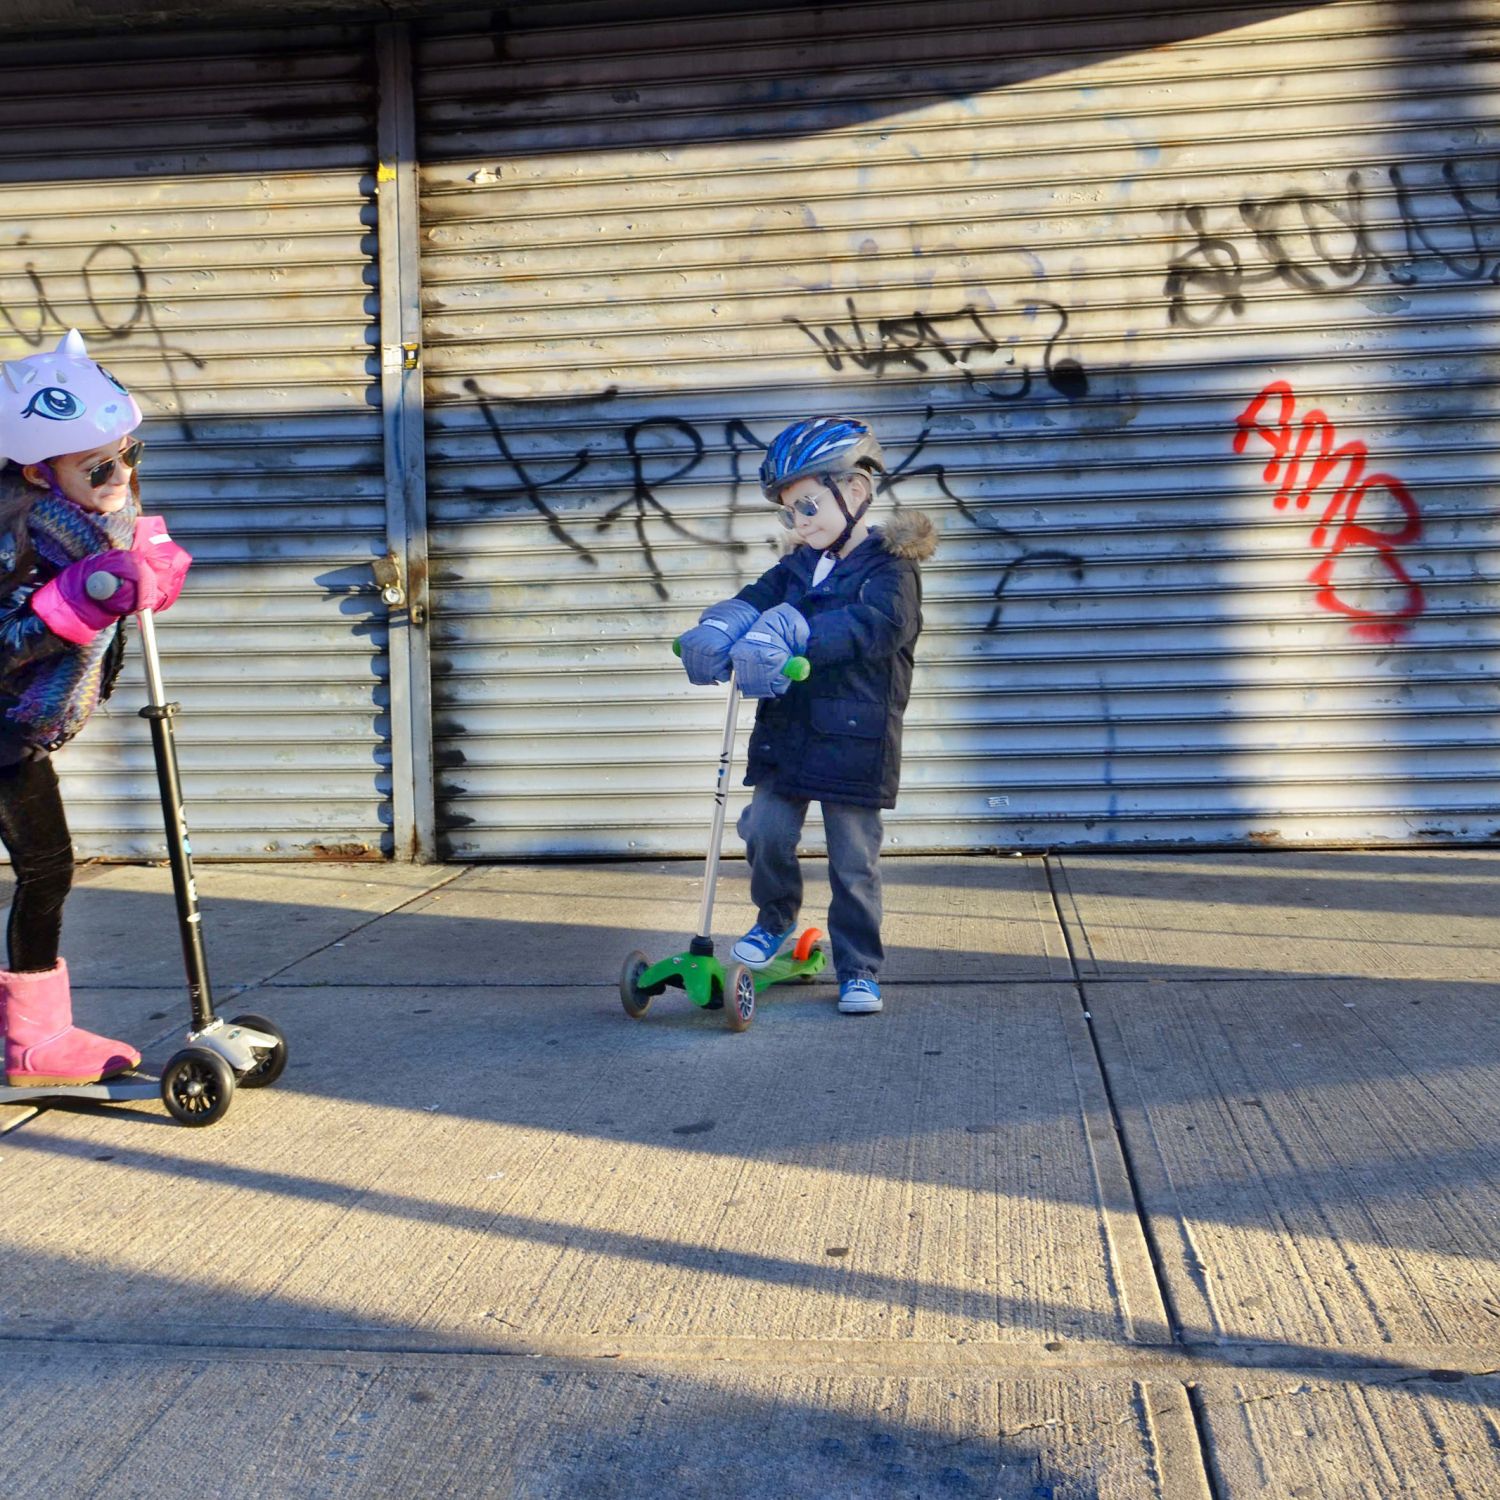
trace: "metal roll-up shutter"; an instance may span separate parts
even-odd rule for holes
[[[1007,6],[945,2],[783,8],[534,4],[430,28],[419,59],[439,827],[455,857],[701,850],[722,699],[686,685],[666,646],[703,608],[770,564],[774,528],[752,481],[761,446],[789,419],[829,410],[868,415],[895,463],[885,503],[926,509],[942,524],[907,730],[902,804],[888,820],[889,847],[963,849],[1063,845],[1461,840],[1496,836],[1493,533],[1495,283],[1500,274],[1494,0],[1288,5]]]
[[[159,630],[168,695],[184,705],[177,732],[195,853],[213,857],[377,856],[388,844],[389,772],[384,613],[374,595],[369,560],[384,551],[385,502],[372,274],[375,86],[367,28],[325,25],[276,30],[124,35],[41,44],[9,39],[0,61],[0,358],[51,347],[70,325],[136,395],[145,413],[144,499],[197,559],[181,601]],[[68,814],[80,855],[139,856],[162,851],[161,817],[145,725],[135,715],[145,698],[135,644],[113,701],[59,757]]]

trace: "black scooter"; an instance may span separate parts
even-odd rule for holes
[[[113,1102],[136,1101],[159,1095],[168,1111],[181,1123],[195,1127],[214,1124],[228,1112],[237,1087],[267,1087],[277,1080],[287,1064],[287,1042],[275,1024],[260,1015],[243,1014],[228,1022],[214,1014],[172,723],[181,706],[165,699],[152,612],[144,610],[137,614],[147,682],[147,706],[139,711],[150,728],[186,972],[191,1023],[184,1039],[186,1044],[169,1059],[158,1080],[134,1071],[87,1085],[12,1086],[0,1082],[0,1104],[42,1099],[83,1099]]]

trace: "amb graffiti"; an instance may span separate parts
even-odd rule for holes
[[[1378,195],[1394,208],[1394,218],[1371,224],[1366,174],[1349,171],[1342,196],[1292,190],[1267,199],[1244,199],[1237,205],[1236,220],[1217,233],[1209,228],[1207,205],[1181,205],[1188,245],[1169,262],[1164,288],[1172,327],[1202,328],[1245,313],[1254,290],[1278,284],[1295,291],[1326,293],[1358,288],[1380,278],[1405,288],[1427,279],[1471,283],[1500,281],[1500,157],[1488,166],[1496,182],[1484,190],[1493,203],[1480,202],[1480,189],[1462,180],[1457,160],[1442,161],[1439,170],[1443,185],[1418,188],[1409,170],[1394,165],[1385,170],[1389,186]],[[1247,233],[1259,259],[1259,269],[1241,256]]]
[[[1354,619],[1353,634],[1369,639],[1391,642],[1405,634],[1426,606],[1422,590],[1410,577],[1397,550],[1420,542],[1423,523],[1416,503],[1403,481],[1386,472],[1366,473],[1367,446],[1357,439],[1339,443],[1335,427],[1321,409],[1309,409],[1296,421],[1296,395],[1287,381],[1272,381],[1237,416],[1234,452],[1244,453],[1252,435],[1260,437],[1272,451],[1261,477],[1276,486],[1275,508],[1306,510],[1320,490],[1327,495],[1321,515],[1309,537],[1309,546],[1325,553],[1307,577],[1317,587],[1316,604]],[[1360,509],[1373,491],[1384,491],[1403,519],[1396,530],[1376,529],[1359,521]],[[1396,592],[1396,602],[1389,608],[1372,608],[1351,602],[1344,593],[1358,587]],[[1348,554],[1364,548],[1375,569],[1373,578],[1356,582],[1347,577]],[[1342,562],[1346,567],[1345,579],[1334,579]]]

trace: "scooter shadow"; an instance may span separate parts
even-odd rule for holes
[[[55,1112],[71,1116],[89,1117],[136,1123],[179,1130],[183,1128],[181,1124],[163,1110],[158,1100],[154,1107],[149,1100],[138,1103],[71,1099],[60,1095],[35,1102],[34,1107],[37,1115]],[[111,1153],[101,1153],[94,1159],[103,1161],[112,1159]]]

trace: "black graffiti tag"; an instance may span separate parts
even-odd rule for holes
[[[632,485],[631,495],[609,510],[595,523],[596,530],[605,530],[628,511],[632,516],[632,523],[658,598],[665,600],[670,597],[646,527],[648,516],[654,511],[678,535],[706,546],[741,553],[747,550],[745,543],[724,541],[702,535],[683,525],[655,495],[655,488],[678,481],[697,468],[705,452],[705,443],[694,425],[678,417],[662,417],[641,421],[624,430],[624,442],[631,463]],[[661,442],[642,451],[641,438],[650,432]],[[647,473],[649,465],[664,458],[668,467],[665,472]],[[673,441],[673,433],[687,440],[686,451]]]
[[[990,512],[976,509],[950,487],[945,466],[936,462],[916,465],[930,438],[934,409],[930,406],[926,408],[924,425],[904,457],[886,473],[879,488],[879,493],[888,493],[899,503],[899,490],[902,485],[918,478],[929,478],[946,497],[952,501],[966,521],[980,529],[998,537],[1016,549],[1016,555],[1005,561],[993,594],[995,603],[985,628],[987,632],[995,631],[1001,625],[1006,593],[1017,573],[1029,569],[1049,567],[1062,568],[1077,584],[1083,581],[1084,560],[1079,554],[1059,549],[1030,547],[1022,535],[998,522]]]
[[[693,543],[738,556],[750,551],[748,543],[704,535],[680,521],[661,498],[661,490],[694,474],[706,456],[707,444],[699,427],[683,417],[665,416],[643,420],[620,430],[619,440],[630,466],[631,492],[595,520],[594,530],[604,531],[628,517],[656,596],[665,602],[671,596],[652,541],[651,523],[654,519]],[[920,431],[907,446],[887,445],[888,469],[877,490],[899,506],[910,486],[924,480],[951,502],[968,523],[1005,543],[1009,555],[1003,559],[987,631],[999,628],[1008,588],[1020,573],[1039,568],[1060,568],[1077,583],[1083,580],[1084,559],[1069,550],[1030,547],[1025,536],[999,523],[989,511],[973,506],[952,485],[945,465],[927,456],[935,410],[928,405]],[[569,532],[563,517],[548,503],[545,491],[575,479],[615,446],[612,438],[605,451],[581,446],[567,464],[545,475],[515,451],[491,403],[471,378],[463,386],[477,401],[496,447],[517,482],[503,489],[474,487],[475,491],[501,498],[523,497],[545,521],[550,534],[590,565],[598,563],[595,554]],[[758,476],[745,460],[756,461],[769,445],[742,419],[734,418],[721,428],[730,459],[730,513],[738,513],[743,486],[753,486],[754,506],[769,517],[770,507],[761,495]]]
[[[1500,282],[1500,200],[1493,208],[1480,202],[1475,189],[1463,182],[1455,160],[1442,161],[1439,169],[1450,205],[1417,198],[1408,169],[1392,164],[1387,170],[1400,246],[1379,243],[1378,227],[1371,222],[1369,181],[1359,170],[1348,172],[1343,194],[1325,195],[1292,190],[1264,199],[1244,199],[1237,205],[1238,225],[1218,234],[1209,229],[1206,205],[1181,205],[1188,244],[1169,261],[1163,290],[1172,327],[1201,328],[1244,315],[1254,290],[1275,285],[1313,294],[1350,290],[1382,278],[1401,287],[1418,284],[1422,264],[1433,266],[1440,278],[1466,282]],[[1247,231],[1256,261],[1248,265],[1238,246]],[[1494,161],[1500,187],[1500,159]]]
[[[549,534],[578,554],[584,562],[597,567],[598,559],[589,549],[570,535],[558,514],[550,508],[543,496],[543,490],[550,485],[561,485],[575,477],[588,465],[590,456],[587,447],[578,449],[571,466],[544,479],[537,478],[530,467],[514,453],[490,402],[482,396],[478,383],[470,377],[463,382],[464,389],[475,397],[500,455],[509,466],[518,481],[508,492],[522,495],[545,520]],[[485,486],[484,493],[496,493]]]
[[[934,368],[952,370],[977,394],[1000,403],[1023,400],[1033,389],[1033,374],[1029,365],[1018,365],[1012,348],[1002,363],[987,364],[1018,340],[1002,340],[990,325],[1001,313],[982,311],[971,302],[949,313],[914,310],[911,314],[868,321],[861,316],[854,296],[846,297],[847,323],[824,323],[821,333],[792,314],[782,319],[801,329],[834,372],[842,372],[847,364],[880,380],[894,368],[924,375]],[[1067,311],[1050,300],[1016,303],[1015,312],[1028,319],[1043,309],[1058,319],[1042,350],[1043,373],[1053,389],[1070,400],[1087,395],[1088,381],[1082,366],[1073,359],[1053,360],[1054,349],[1069,325]]]

